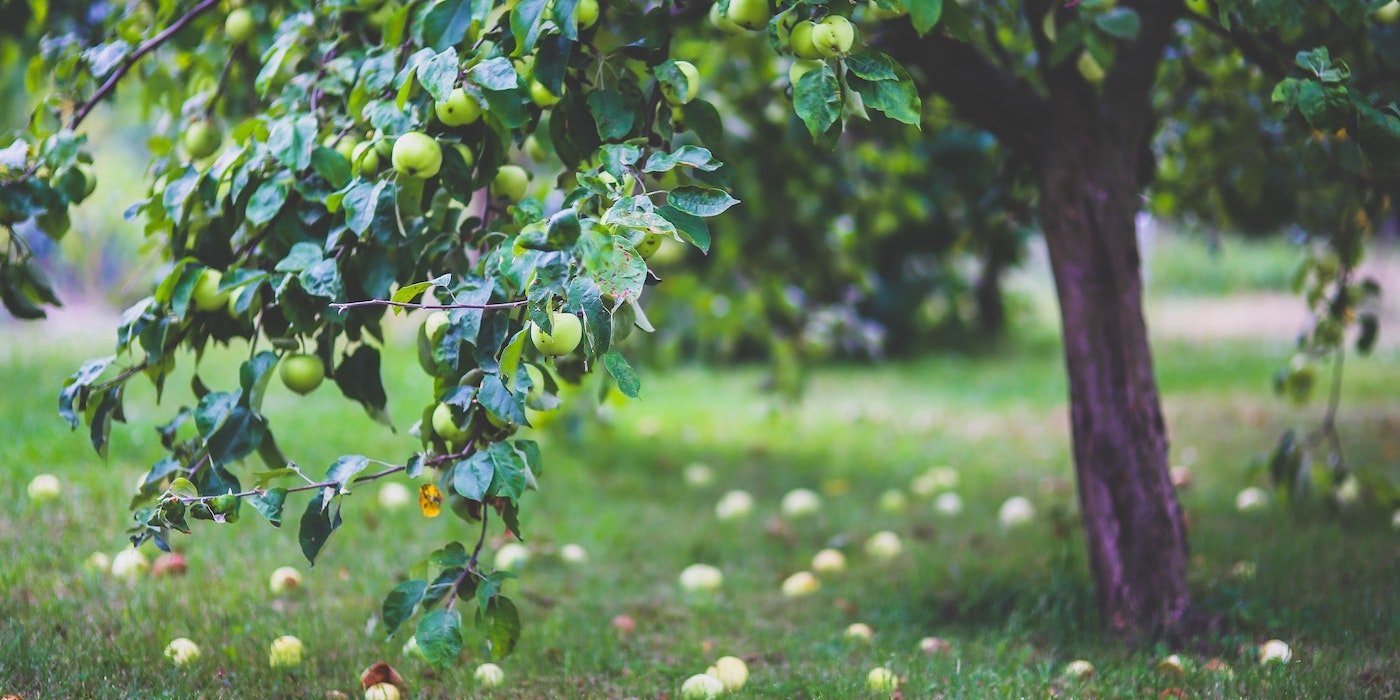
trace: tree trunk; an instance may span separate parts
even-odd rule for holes
[[[1069,383],[1073,440],[1080,504],[1100,610],[1112,629],[1131,635],[1153,636],[1176,631],[1189,605],[1186,533],[1180,507],[1168,476],[1166,433],[1143,314],[1140,261],[1133,220],[1137,210],[1136,139],[1115,139],[1114,130],[1100,123],[1094,111],[1057,103],[1039,164],[1042,221],[1058,294]]]

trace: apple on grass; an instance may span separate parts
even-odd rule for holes
[[[1027,498],[1020,496],[1014,496],[1006,500],[1000,507],[998,513],[998,519],[1002,528],[1010,529],[1027,524],[1035,518],[1035,508]]]
[[[1286,664],[1291,660],[1292,654],[1291,649],[1287,643],[1281,640],[1276,639],[1272,639],[1267,641],[1259,647],[1259,661],[1260,665],[1264,665],[1272,663]]]
[[[187,638],[181,637],[172,640],[164,649],[164,655],[170,659],[175,666],[182,666],[196,660],[200,657],[200,650],[196,643]]]
[[[681,697],[687,700],[711,700],[720,696],[726,689],[724,683],[719,679],[708,674],[697,674],[688,678],[683,682],[680,692]]]
[[[141,551],[135,548],[128,548],[120,552],[112,559],[111,568],[112,574],[122,579],[134,580],[149,570],[149,562]]]
[[[844,571],[846,567],[846,560],[844,555],[841,551],[834,549],[824,549],[814,555],[811,565],[812,570],[818,573],[838,573]]]
[[[702,463],[692,463],[684,468],[683,473],[684,480],[687,485],[696,488],[707,486],[712,483],[714,478],[713,471],[710,467]]]
[[[888,489],[881,494],[879,501],[879,507],[882,512],[893,514],[902,513],[907,507],[907,497],[903,492],[897,489]]]
[[[741,659],[733,656],[725,656],[720,658],[707,670],[705,674],[720,680],[727,691],[739,691],[746,683],[749,673],[747,666]]]
[[[494,663],[484,663],[477,667],[474,673],[474,677],[477,682],[486,687],[496,687],[503,683],[505,675],[503,669]]]
[[[812,594],[819,590],[820,582],[815,575],[808,571],[799,571],[787,577],[782,583],[781,588],[782,593],[785,597],[794,598],[804,597]]]
[[[898,535],[889,531],[880,531],[871,536],[864,545],[866,554],[878,560],[887,561],[899,556],[902,550],[902,543]]]
[[[399,482],[390,482],[382,485],[378,492],[378,501],[382,509],[393,511],[400,509],[412,502],[413,497],[408,488]]]
[[[870,670],[867,675],[867,686],[870,690],[879,692],[884,691],[893,691],[898,685],[898,679],[890,669],[886,667],[877,667]]]
[[[741,490],[732,490],[723,495],[716,505],[715,511],[718,519],[724,521],[737,520],[747,518],[752,512],[754,505],[754,500],[748,492]]]
[[[271,644],[269,650],[269,665],[273,668],[291,668],[300,665],[304,650],[304,645],[299,638],[289,635],[284,635],[274,640]]]
[[[1264,489],[1257,487],[1248,487],[1239,492],[1235,501],[1237,510],[1241,512],[1254,512],[1262,510],[1267,507],[1269,500],[1269,495]]]
[[[844,637],[849,640],[861,642],[869,642],[873,640],[874,633],[872,628],[868,624],[857,622],[848,626],[844,633]]]
[[[152,574],[157,577],[164,576],[173,576],[184,575],[188,569],[188,565],[185,557],[181,554],[177,552],[165,553],[157,557],[152,567]]]
[[[61,494],[62,489],[60,481],[56,476],[49,474],[40,474],[32,479],[27,486],[27,492],[30,499],[37,503],[44,503],[58,498]]]
[[[401,700],[402,695],[399,689],[391,683],[384,682],[372,685],[365,689],[364,696],[365,700]]]
[[[110,556],[103,552],[98,551],[91,554],[85,562],[85,568],[90,571],[98,573],[110,573],[112,566],[112,560]]]
[[[589,558],[586,550],[581,545],[570,543],[562,546],[559,551],[560,560],[570,564],[577,565],[587,564]]]
[[[785,517],[797,518],[815,515],[821,509],[821,497],[811,489],[799,488],[788,492],[781,500],[780,510]]]
[[[939,514],[945,516],[955,516],[961,513],[963,509],[963,505],[962,500],[957,493],[949,492],[941,493],[935,500],[934,505],[934,510]]]
[[[723,585],[723,574],[718,568],[705,564],[694,564],[684,568],[679,577],[679,583],[684,591],[702,593],[716,591]]]
[[[270,589],[273,595],[281,596],[301,590],[303,583],[302,574],[294,567],[278,567],[272,574],[269,580]]]
[[[494,564],[497,570],[517,570],[527,563],[530,557],[529,550],[523,545],[517,542],[510,542],[501,546],[494,557]]]
[[[1070,662],[1065,668],[1062,673],[1062,677],[1073,679],[1087,679],[1093,676],[1095,672],[1095,667],[1088,660],[1079,659]]]

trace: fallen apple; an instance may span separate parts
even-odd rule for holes
[[[935,513],[945,516],[955,516],[961,513],[963,509],[963,505],[962,500],[958,494],[953,492],[946,492],[941,494],[935,499],[934,506]]]
[[[925,655],[935,655],[944,652],[951,651],[951,643],[941,638],[935,637],[925,637],[919,641],[919,648]]]
[[[164,649],[164,655],[171,659],[175,666],[182,666],[196,660],[200,657],[200,649],[193,641],[187,638],[181,637],[172,640]]]
[[[821,509],[821,497],[811,489],[799,488],[788,492],[781,500],[781,511],[784,516],[791,518],[798,518],[814,515]]]
[[[1158,662],[1156,669],[1159,674],[1164,676],[1183,677],[1186,672],[1185,664],[1179,655],[1173,654]]]
[[[706,674],[696,674],[686,679],[681,686],[680,693],[681,697],[690,700],[712,700],[725,692],[724,683],[716,677]]]
[[[881,511],[892,514],[900,513],[906,510],[907,506],[907,497],[903,492],[897,489],[889,489],[882,493],[879,500],[879,507]]]
[[[787,577],[781,585],[781,592],[785,597],[794,598],[804,597],[816,592],[820,587],[820,582],[815,575],[808,571],[799,571]]]
[[[811,565],[811,569],[815,572],[823,574],[835,573],[839,573],[845,570],[846,566],[846,559],[841,551],[834,549],[824,549],[814,555]]]
[[[703,487],[708,485],[713,482],[713,470],[705,464],[698,463],[694,463],[685,467],[683,474],[686,484],[692,487]]]
[[[1240,512],[1245,513],[1257,512],[1266,508],[1269,502],[1269,495],[1265,490],[1259,487],[1247,487],[1239,492],[1236,497],[1235,502],[1236,509]]]
[[[1291,649],[1287,643],[1281,640],[1276,639],[1272,639],[1267,641],[1259,647],[1259,663],[1263,665],[1271,663],[1287,664],[1291,660],[1292,654]]]
[[[898,679],[890,669],[885,667],[877,667],[870,670],[867,675],[867,686],[870,690],[879,692],[884,691],[890,691],[895,690],[898,684]]]
[[[301,640],[294,636],[284,635],[274,640],[271,644],[269,650],[269,665],[273,668],[289,668],[297,666],[301,663],[304,650],[304,646]]]
[[[721,497],[716,505],[715,512],[718,519],[724,521],[743,519],[751,515],[754,505],[753,497],[744,490],[732,490]]]
[[[561,547],[559,551],[560,559],[568,564],[580,565],[588,563],[588,553],[581,545],[569,543]]]
[[[848,626],[844,632],[844,636],[847,640],[863,642],[869,642],[873,640],[874,633],[872,628],[868,624],[857,622]]]
[[[711,592],[719,589],[723,583],[723,574],[718,568],[705,564],[694,564],[684,568],[679,577],[679,585],[688,592]]]
[[[902,543],[898,535],[889,531],[880,531],[871,536],[865,544],[864,549],[867,555],[879,560],[886,561],[896,557],[902,552]]]
[[[1069,662],[1061,674],[1064,678],[1080,679],[1086,679],[1090,678],[1094,675],[1095,671],[1093,664],[1086,660],[1080,659]]]
[[[526,564],[530,557],[529,551],[524,545],[517,542],[510,542],[501,546],[494,557],[494,564],[497,570],[509,571],[517,570]]]
[[[474,678],[477,682],[486,687],[497,687],[504,681],[505,675],[503,669],[494,663],[483,663],[474,671]]]
[[[405,485],[397,482],[390,482],[382,485],[378,492],[378,501],[381,507],[389,511],[399,510],[413,501],[413,495]]]
[[[98,573],[110,573],[112,565],[112,559],[105,552],[93,552],[85,562],[85,568],[90,571]]]
[[[61,484],[56,476],[49,474],[40,474],[32,479],[27,486],[27,492],[30,499],[37,503],[44,503],[58,498],[61,494],[62,489]]]
[[[1029,523],[1035,516],[1035,508],[1027,498],[1020,496],[1014,496],[1006,500],[998,510],[998,521],[1003,529],[1012,529]]]
[[[155,576],[174,576],[186,574],[188,567],[187,562],[184,556],[177,552],[163,553],[155,559],[152,568],[152,574]]]
[[[303,575],[295,568],[287,566],[278,568],[270,575],[269,584],[272,595],[281,596],[298,591],[303,585]]]
[[[733,656],[720,657],[705,673],[719,679],[727,691],[736,691],[741,689],[746,683],[749,673],[747,666],[741,659]]]
[[[145,556],[139,549],[129,548],[120,552],[112,559],[111,568],[112,575],[132,581],[149,570],[149,563]]]
[[[375,684],[366,689],[364,695],[365,700],[401,700],[402,696],[398,688],[390,683],[385,682]]]

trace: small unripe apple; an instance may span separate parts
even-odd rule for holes
[[[399,137],[394,143],[391,159],[392,165],[399,174],[409,177],[424,179],[433,177],[439,172],[442,161],[441,147],[433,138],[421,132],[409,132]]]
[[[294,354],[283,358],[279,364],[279,375],[284,385],[295,393],[305,395],[316,389],[325,378],[325,369],[323,361],[318,356],[307,354]]]
[[[723,583],[723,574],[718,568],[705,564],[694,564],[684,568],[679,577],[680,586],[685,590],[691,592],[709,592],[719,589]]]
[[[332,134],[323,141],[323,145],[334,150],[353,165],[355,149],[360,144],[360,140],[352,134],[346,134],[342,135],[337,139],[335,134]]]
[[[709,12],[709,19],[712,24],[723,33],[732,35],[744,33],[745,29],[728,18],[727,16],[720,12],[720,3],[717,1],[711,5]]]
[[[700,82],[698,70],[693,64],[687,61],[675,61],[674,65],[686,80],[686,91],[683,95],[677,92],[678,87],[673,84],[662,84],[662,93],[668,103],[674,106],[680,106],[691,102],[698,94]]]
[[[1259,661],[1260,665],[1272,663],[1286,664],[1291,660],[1292,652],[1288,644],[1281,640],[1275,639],[1271,639],[1259,647]]]
[[[766,28],[772,16],[768,0],[731,0],[728,7],[727,18],[743,29],[750,31],[758,31]]]
[[[269,650],[269,665],[273,668],[290,668],[300,665],[304,650],[304,646],[301,640],[294,636],[286,635],[275,639],[271,644]]]
[[[197,119],[189,125],[183,135],[182,142],[187,153],[193,160],[199,160],[210,156],[217,151],[222,141],[222,134],[218,125],[207,119]]]
[[[789,49],[798,57],[807,60],[823,59],[823,55],[818,49],[813,40],[813,34],[817,24],[810,20],[805,20],[793,26],[788,38]]]
[[[1086,679],[1092,677],[1096,671],[1093,664],[1086,660],[1081,659],[1073,661],[1066,665],[1062,673],[1063,677],[1074,679]]]
[[[855,31],[854,25],[845,17],[838,15],[828,15],[815,25],[811,31],[811,41],[819,53],[826,58],[836,58],[848,54],[854,45]]]
[[[455,127],[468,125],[478,120],[482,113],[480,102],[462,88],[458,87],[453,89],[445,100],[434,103],[435,114],[444,125],[451,127]]]
[[[797,59],[790,65],[788,73],[790,84],[796,86],[801,78],[807,73],[812,70],[819,70],[825,65],[824,61],[818,60]]]
[[[84,163],[79,163],[75,169],[84,177],[83,200],[89,197],[94,193],[97,183],[96,175],[91,165]]]
[[[1081,53],[1077,61],[1076,67],[1085,81],[1093,85],[1098,85],[1105,79],[1106,73],[1102,66],[1098,62],[1091,53],[1086,50]]]
[[[898,683],[898,679],[891,670],[885,667],[878,667],[870,670],[867,675],[867,686],[870,690],[878,692],[891,691],[897,687]]]
[[[497,665],[493,663],[485,663],[478,666],[474,673],[474,679],[484,687],[497,687],[504,681],[505,675],[503,670]]]
[[[787,577],[781,585],[781,592],[786,597],[793,598],[804,597],[812,594],[820,589],[820,582],[815,575],[807,571],[799,571]]]
[[[1011,529],[1031,522],[1035,516],[1035,508],[1029,500],[1021,496],[1014,496],[1006,500],[1000,507],[998,513],[998,520],[1003,529]]]
[[[555,105],[561,100],[560,96],[555,94],[547,87],[542,83],[537,80],[532,79],[529,86],[529,90],[532,101],[538,106],[544,109],[547,109]]]
[[[400,509],[412,502],[412,495],[407,487],[397,482],[389,482],[381,486],[378,492],[378,501],[381,507],[391,511]]]
[[[450,314],[442,310],[438,310],[431,313],[425,318],[423,328],[424,334],[431,342],[436,343],[441,341],[445,334],[447,329],[451,322]]]
[[[547,333],[532,322],[530,336],[533,343],[540,352],[547,356],[559,356],[566,355],[574,351],[580,343],[582,338],[582,324],[578,317],[573,314],[556,312],[551,315],[552,330]]]
[[[500,167],[490,183],[490,193],[497,198],[504,198],[513,203],[519,202],[525,195],[529,181],[529,173],[520,166],[508,164]]]
[[[58,498],[61,494],[62,489],[61,484],[56,476],[49,474],[40,474],[32,479],[27,486],[27,492],[30,499],[37,503],[44,503]]]
[[[724,521],[746,518],[752,513],[754,502],[752,496],[743,490],[734,490],[725,494],[718,502],[715,509],[717,518]]]
[[[812,570],[818,573],[828,574],[831,573],[839,573],[845,570],[846,566],[846,561],[843,553],[835,549],[822,549],[813,558],[811,565]]]
[[[449,443],[463,443],[469,437],[469,433],[458,422],[454,408],[446,403],[439,403],[433,412],[431,422],[434,433]]]
[[[130,548],[121,551],[112,559],[111,571],[114,576],[132,581],[149,570],[149,563],[144,555],[139,549]]]
[[[660,248],[665,238],[664,235],[657,233],[647,233],[643,237],[634,247],[643,260],[650,260]]]
[[[1382,6],[1375,11],[1373,16],[1379,24],[1389,25],[1393,24],[1400,19],[1400,0],[1394,0]]]
[[[559,554],[562,561],[570,564],[579,565],[586,564],[589,558],[586,550],[579,544],[567,544],[560,548]]]
[[[193,641],[187,638],[180,637],[172,640],[164,650],[164,655],[171,659],[174,665],[182,666],[196,660],[200,657],[200,649]]]
[[[256,27],[254,18],[250,10],[246,8],[238,8],[231,11],[226,18],[225,27],[225,33],[230,42],[237,44],[244,44],[253,37]]]
[[[364,695],[365,700],[401,700],[401,694],[398,688],[391,683],[384,682],[373,685],[366,689]]]
[[[380,165],[380,157],[377,148],[371,142],[362,142],[353,147],[350,160],[353,173],[367,179],[373,178],[378,173]]]
[[[720,657],[705,673],[720,680],[728,691],[736,691],[742,689],[748,679],[749,671],[743,660],[733,656]]]
[[[499,570],[517,570],[526,564],[530,557],[529,550],[523,545],[517,542],[510,542],[503,545],[497,550],[494,560],[495,568]]]
[[[222,273],[213,269],[206,269],[199,277],[191,293],[190,300],[198,310],[208,312],[225,309],[228,299],[229,291],[218,289],[222,279]]]
[[[598,0],[580,0],[575,4],[574,17],[578,29],[583,30],[591,28],[597,21],[599,16],[600,8]]]
[[[817,514],[821,507],[821,497],[810,489],[798,488],[786,493],[781,501],[780,509],[783,515],[790,518],[808,517]]]
[[[869,642],[873,640],[874,633],[872,628],[867,624],[858,622],[852,624],[847,627],[844,633],[845,638],[852,641],[865,642]]]
[[[895,533],[888,531],[880,531],[871,536],[867,541],[864,548],[866,553],[873,558],[880,560],[889,560],[898,556],[902,550],[902,544],[900,538]]]
[[[681,686],[680,695],[684,700],[713,700],[725,692],[724,683],[719,679],[707,674],[696,674],[686,679]]]
[[[269,585],[272,595],[280,596],[298,591],[303,586],[303,578],[301,573],[293,567],[280,567],[273,572],[269,580]]]

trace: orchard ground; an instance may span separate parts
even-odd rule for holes
[[[1318,505],[1238,513],[1234,494],[1263,479],[1247,469],[1285,427],[1308,427],[1322,407],[1288,407],[1268,391],[1271,374],[1287,361],[1302,307],[1275,288],[1288,271],[1245,269],[1272,254],[1267,246],[1220,270],[1188,262],[1192,249],[1163,246],[1153,264],[1155,354],[1171,432],[1173,464],[1188,466],[1195,480],[1181,495],[1191,529],[1193,590],[1202,611],[1219,616],[1219,632],[1180,646],[1129,647],[1100,632],[1074,507],[1062,365],[1052,323],[1032,324],[998,349],[877,366],[817,370],[802,404],[782,409],[759,391],[761,368],[647,371],[641,401],[604,403],[602,422],[562,420],[546,433],[542,491],[528,495],[522,524],[532,556],[508,590],[521,606],[527,628],[499,689],[479,689],[471,679],[477,656],[442,675],[400,654],[405,634],[386,642],[376,619],[382,597],[411,564],[449,540],[471,542],[476,530],[449,515],[426,520],[413,505],[392,513],[377,504],[378,483],[357,488],[315,570],[307,570],[296,543],[295,520],[277,531],[248,508],[236,526],[195,523],[195,536],[174,539],[189,564],[186,576],[125,582],[83,569],[89,553],[121,550],[130,486],[160,452],[153,427],[187,399],[188,360],[158,409],[149,396],[127,401],[129,426],[118,426],[106,464],[56,417],[56,386],[81,360],[110,348],[112,317],[73,310],[44,325],[0,325],[0,621],[0,691],[27,698],[128,697],[359,697],[358,672],[381,659],[400,669],[414,698],[675,697],[683,680],[726,654],[746,659],[752,675],[739,697],[864,698],[867,671],[887,664],[901,680],[904,697],[1394,697],[1400,687],[1400,541],[1386,510]],[[401,461],[415,446],[405,430],[430,390],[406,333],[388,352],[387,380],[397,436],[375,425],[328,384],[306,398],[275,386],[265,405],[287,452],[315,477],[340,453]],[[1400,355],[1393,323],[1375,357],[1349,361],[1340,425],[1350,459],[1400,480]],[[882,511],[880,497],[936,465],[956,468],[964,511],[947,518],[912,493],[904,512]],[[845,550],[849,567],[803,599],[783,598],[780,583],[829,545]],[[718,566],[726,578],[716,596],[687,595],[676,585],[679,571],[696,561]],[[810,519],[782,520],[778,500],[796,486],[822,492],[824,507]],[[293,671],[268,669],[267,645],[285,633],[305,640],[305,662]],[[1038,511],[1031,525],[1006,532],[997,523],[997,507],[1014,494],[1029,497]],[[713,505],[731,488],[749,490],[757,504],[747,521],[718,522]],[[883,528],[899,533],[906,547],[898,558],[880,565],[862,553],[864,539]],[[268,575],[285,564],[304,569],[304,593],[278,599],[268,593]],[[60,501],[32,504],[24,486],[39,473],[56,473],[66,489]],[[161,652],[171,639],[184,636],[201,645],[202,658],[178,669]],[[1259,668],[1256,647],[1273,637],[1292,645],[1293,662]],[[703,488],[687,485],[682,472],[695,462],[709,465],[715,479]],[[580,567],[551,554],[568,542],[583,545],[590,559]],[[236,372],[236,352],[207,357],[205,374]],[[1065,680],[1061,672],[1075,658],[1094,663],[1092,679]],[[1174,652],[1188,660],[1185,675],[1160,674],[1156,663]],[[854,621],[871,625],[872,642],[849,642],[842,633]],[[922,637],[942,637],[951,648],[933,656],[918,650]],[[1016,283],[1044,298],[1042,282],[1032,272]],[[1230,664],[1233,676],[1203,671],[1213,657]],[[611,624],[616,616],[630,617],[636,630],[623,634]]]

